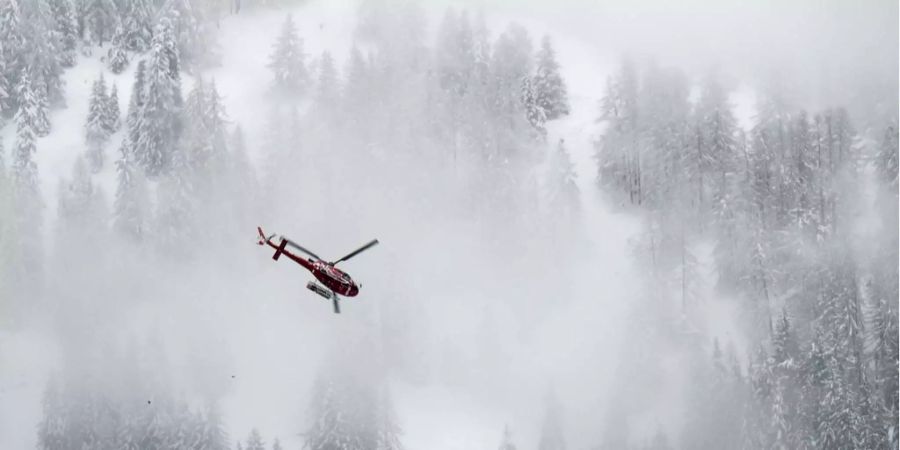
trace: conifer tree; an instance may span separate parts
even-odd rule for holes
[[[5,117],[8,117],[12,110],[13,98],[14,93],[11,88],[7,76],[7,67],[6,54],[4,51],[4,47],[5,43],[0,42],[0,125],[3,125]]]
[[[109,133],[115,133],[121,126],[121,115],[118,96],[117,86],[114,84],[108,97],[108,105],[106,109],[106,122]]]
[[[141,131],[141,120],[144,98],[146,65],[143,59],[138,64],[135,71],[135,76],[125,120],[126,129],[130,142],[134,145],[139,142]]]
[[[102,74],[99,79],[94,82],[91,95],[89,102],[89,110],[85,127],[86,142],[88,146],[88,155],[91,167],[95,173],[102,168],[104,160],[103,146],[108,139],[110,135],[108,111],[109,101],[106,91],[106,86]]]
[[[503,435],[500,446],[499,445],[499,450],[517,450],[516,446],[512,443],[512,436],[508,426],[505,425]]]
[[[312,404],[311,406],[313,417],[312,425],[305,435],[305,442],[304,447],[311,450],[346,449],[362,449],[362,442],[354,424],[352,415],[345,409],[347,405],[341,398],[341,388],[335,384],[333,379],[319,378],[314,388]]]
[[[537,55],[537,62],[536,73],[533,80],[536,104],[545,111],[547,120],[552,120],[569,114],[570,109],[568,101],[568,95],[566,86],[559,72],[559,66],[549,36],[543,36],[541,47]]]
[[[545,137],[546,133],[545,124],[547,120],[547,116],[546,112],[538,103],[535,92],[533,80],[529,77],[522,78],[521,97],[521,101],[524,106],[526,117],[529,123],[538,133],[540,137]]]
[[[289,13],[283,25],[269,62],[268,66],[274,73],[274,86],[277,91],[289,95],[298,95],[306,92],[309,77],[305,66],[302,39],[297,35],[297,31],[291,15]]]
[[[112,38],[111,46],[107,54],[108,67],[113,73],[118,74],[122,72],[127,66],[129,62],[129,57],[126,46],[127,44],[127,35],[122,25],[121,24],[117,26]]]
[[[29,122],[33,131],[37,137],[43,137],[49,134],[50,130],[50,123],[47,114],[47,110],[48,106],[46,94],[46,87],[39,78],[36,83],[33,74],[30,70],[26,70],[21,74],[16,93],[19,110],[24,109],[26,110],[25,114],[29,117]]]
[[[27,73],[23,73],[19,83],[18,92],[21,104],[15,116],[16,126],[16,136],[12,159],[12,182],[16,221],[15,226],[17,232],[39,233],[42,227],[42,213],[43,204],[40,196],[37,166],[33,159],[36,151],[36,124],[39,119],[36,102],[30,87],[30,79]],[[21,246],[16,253],[21,258],[16,266],[16,279],[34,281],[39,272],[40,241],[28,239],[21,242]]]
[[[251,432],[246,441],[245,450],[266,450],[265,445],[262,439],[258,430],[254,428]]]
[[[900,162],[898,162],[898,148],[900,148],[900,144],[898,144],[898,129],[896,124],[891,124],[885,131],[884,136],[878,151],[878,156],[876,163],[880,176],[895,194],[898,190],[898,167],[900,167]]]
[[[59,38],[60,62],[65,67],[72,67],[75,63],[77,46],[79,41],[77,22],[75,16],[75,6],[72,0],[49,0],[55,30],[58,34]]]
[[[112,30],[114,29],[117,18],[115,5],[109,0],[85,0],[85,17],[86,25],[90,35],[91,40],[102,47],[109,37]]]
[[[113,224],[115,229],[123,235],[134,241],[139,241],[143,239],[147,230],[149,206],[149,197],[145,181],[131,151],[129,138],[126,136],[123,140],[119,152],[119,157],[116,162],[117,184],[113,213]]]
[[[319,64],[319,74],[313,101],[317,112],[327,119],[336,119],[335,115],[339,106],[340,96],[340,88],[337,71],[335,67],[334,61],[329,52],[325,51],[322,55]]]
[[[164,17],[157,27],[151,46],[149,58],[144,77],[145,88],[142,93],[142,104],[139,110],[137,120],[139,124],[135,151],[149,177],[155,177],[169,171],[173,163],[172,153],[179,136],[181,127],[180,112],[181,105],[180,78],[178,72],[178,56],[171,25]]]
[[[190,249],[187,243],[196,236],[196,216],[197,202],[196,188],[190,164],[183,148],[179,148],[173,152],[170,169],[159,178],[157,212],[155,216],[156,225],[153,233],[164,251],[173,257],[180,258],[191,256]]]
[[[152,5],[150,0],[132,0],[127,2],[124,14],[123,27],[125,34],[122,45],[129,51],[134,52],[143,52],[149,48],[153,34],[152,23]]]
[[[27,73],[23,73],[19,85],[18,94],[21,104],[16,114],[17,133],[15,150],[13,162],[13,177],[17,191],[23,194],[29,193],[36,194],[38,189],[37,168],[32,159],[36,149],[35,140],[38,134],[36,130],[39,119],[38,105],[34,93],[31,88],[30,78]]]
[[[66,448],[68,436],[68,425],[66,415],[66,409],[62,395],[56,382],[55,378],[51,377],[44,391],[42,402],[43,415],[38,427],[38,448],[41,450],[61,450]]]

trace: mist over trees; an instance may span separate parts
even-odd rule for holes
[[[897,393],[895,389],[897,370],[883,371],[885,357],[897,364],[896,260],[897,256],[896,189],[892,185],[895,133],[890,125],[880,146],[856,132],[846,111],[839,107],[811,113],[784,103],[777,92],[762,92],[756,123],[748,133],[738,128],[725,91],[714,75],[703,81],[698,101],[690,102],[688,81],[679,71],[651,66],[642,67],[625,60],[618,74],[609,79],[599,118],[609,127],[596,144],[600,184],[610,196],[641,211],[648,220],[638,250],[649,268],[647,282],[670,294],[645,298],[649,308],[662,300],[669,306],[651,320],[658,333],[647,346],[667,341],[691,363],[690,412],[681,436],[680,448],[897,448]],[[742,330],[752,338],[748,364],[740,363],[735,348],[723,347],[705,332],[711,325],[702,312],[699,293],[698,252],[709,242],[717,273],[716,293],[731,299],[740,311]],[[870,211],[881,228],[877,236],[859,236],[852,219]],[[609,448],[619,448],[623,443],[612,441]],[[859,252],[860,247],[879,251]],[[639,305],[634,314],[645,314]]]
[[[496,325],[501,322],[485,307],[474,357],[429,336],[421,303],[398,288],[370,301],[387,303],[375,313],[335,325],[317,359],[300,361],[315,375],[302,398],[293,436],[268,436],[256,429],[229,429],[224,407],[235,375],[221,336],[203,329],[203,351],[185,350],[177,329],[186,319],[150,311],[159,304],[214,322],[223,312],[189,309],[231,296],[255,303],[266,295],[239,288],[260,271],[242,246],[260,221],[292,220],[308,228],[329,229],[336,217],[380,215],[376,208],[400,204],[417,226],[462,224],[514,267],[537,256],[566,270],[589,233],[573,157],[573,144],[553,132],[574,110],[554,40],[514,23],[491,31],[482,12],[448,8],[434,25],[417,2],[361,2],[352,47],[307,54],[304,31],[287,11],[267,53],[268,85],[251,87],[267,100],[261,130],[251,130],[229,117],[224,101],[229,95],[209,73],[227,51],[215,42],[219,21],[232,14],[271,10],[299,3],[286,0],[9,0],[0,4],[0,115],[14,138],[9,149],[0,144],[0,331],[15,332],[35,322],[57,342],[59,359],[43,390],[35,440],[39,449],[282,449],[281,441],[298,436],[310,450],[403,449],[406,426],[396,408],[395,383],[485,385],[484,378],[515,377]],[[553,390],[535,405],[534,430],[497,429],[499,448],[573,449],[568,422],[590,420],[602,435],[594,449],[898,448],[898,391],[898,144],[896,119],[876,132],[860,132],[841,105],[812,112],[786,102],[778,90],[761,90],[753,128],[740,128],[727,86],[716,72],[696,81],[678,69],[625,60],[608,80],[596,115],[604,130],[594,144],[597,181],[588,185],[623,212],[640,218],[642,229],[631,245],[641,273],[638,298],[628,304],[629,322],[602,417],[575,417]],[[56,208],[49,208],[34,155],[54,128],[51,118],[77,86],[66,86],[63,76],[91,55],[102,55],[106,71],[93,77],[74,164],[57,181]],[[647,433],[644,417],[667,401],[659,384],[678,366],[679,423],[658,424]],[[709,311],[712,302],[726,303],[738,313],[736,336],[720,334]],[[106,82],[110,74],[130,74],[119,101],[119,85]],[[859,216],[878,232],[860,234]],[[421,355],[441,351],[440,366]],[[703,267],[715,267],[712,284]]]

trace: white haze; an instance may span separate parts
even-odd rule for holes
[[[484,10],[493,38],[512,20],[527,25],[535,42],[546,32],[554,38],[573,109],[571,116],[550,125],[550,143],[564,137],[576,165],[582,205],[581,233],[562,235],[541,231],[552,219],[534,214],[533,223],[509,225],[501,216],[476,221],[465,192],[454,190],[452,168],[409,157],[394,165],[366,166],[351,155],[329,153],[328,142],[299,145],[310,158],[327,158],[327,169],[309,165],[290,182],[294,194],[260,199],[255,216],[240,218],[245,238],[195,249],[201,256],[178,264],[149,253],[133,253],[113,238],[72,245],[71,260],[48,262],[44,275],[49,287],[40,300],[17,292],[19,322],[0,331],[0,448],[33,448],[45,380],[69,358],[89,367],[98,353],[85,348],[101,339],[118,348],[134,337],[155,336],[165,342],[173,376],[191,397],[209,390],[224,393],[223,409],[232,440],[244,437],[255,426],[270,440],[277,436],[287,448],[300,448],[307,421],[310,388],[326,352],[341,352],[346,339],[374,326],[403,369],[391,374],[391,386],[407,449],[495,449],[504,426],[509,424],[521,449],[533,448],[539,436],[545,395],[552,390],[564,407],[563,424],[570,449],[587,449],[603,439],[602,420],[608,412],[621,359],[629,357],[625,341],[636,334],[630,306],[644,294],[630,241],[641,231],[641,218],[609,205],[596,189],[593,141],[602,130],[594,123],[605,80],[625,54],[683,68],[698,78],[717,65],[741,88],[733,98],[743,125],[752,124],[754,88],[776,73],[785,76],[791,98],[812,109],[836,104],[881,106],[857,115],[877,129],[897,105],[897,3],[889,1],[768,2],[643,0],[638,2],[523,2],[474,0],[454,5]],[[251,11],[222,19],[218,39],[223,51],[222,65],[203,74],[215,78],[231,121],[244,127],[251,157],[259,169],[265,157],[267,60],[286,11]],[[57,182],[70,176],[87,102],[87,87],[102,66],[94,57],[65,73],[70,106],[51,117],[59,131],[37,142],[48,254],[53,252]],[[309,274],[287,261],[272,262],[270,250],[255,246],[255,224],[305,244],[325,258],[335,258],[374,237],[382,243],[343,266],[364,285],[360,297],[343,302],[343,315],[333,315],[329,304],[304,288]],[[319,1],[293,9],[308,56],[330,50],[341,71],[353,39],[355,4]],[[661,427],[676,434],[682,409],[680,360],[659,349],[661,375],[650,388],[653,405],[636,414],[633,433],[645,438]],[[745,342],[728,306],[708,297],[710,331],[744,351]],[[115,175],[109,164],[98,177],[109,203],[115,191]],[[427,2],[429,27],[436,26],[447,3]],[[130,70],[114,78],[124,105],[132,79]],[[95,270],[103,285],[81,283],[82,270]],[[1,135],[10,149],[14,132],[8,124]],[[185,76],[183,90],[187,93],[194,79]],[[103,261],[88,259],[96,251],[106,255]],[[67,270],[92,263],[93,269]]]

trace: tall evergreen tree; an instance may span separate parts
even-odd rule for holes
[[[178,55],[171,26],[164,18],[156,29],[151,46],[149,59],[144,76],[145,87],[141,95],[142,104],[137,116],[138,132],[135,151],[148,176],[155,177],[168,172],[173,164],[173,151],[181,130],[181,105],[180,78],[178,71]]]
[[[574,214],[578,211],[580,202],[574,166],[562,138],[557,145],[556,150],[551,152],[549,160],[547,178],[547,199],[554,216],[559,216],[571,219]]]
[[[30,86],[30,79],[27,73],[23,73],[19,83],[18,93],[21,104],[15,116],[16,126],[16,136],[12,162],[12,182],[16,221],[15,226],[17,234],[27,230],[32,234],[39,233],[42,228],[42,211],[43,205],[40,194],[40,186],[36,164],[33,159],[36,151],[36,126],[39,120],[37,104]],[[39,240],[22,240],[17,252],[21,259],[17,262],[15,278],[21,281],[26,279],[30,283],[37,283],[35,277],[39,275],[41,249]]]
[[[152,24],[153,20],[152,4],[151,0],[132,0],[127,2],[123,16],[123,29],[125,32],[123,43],[124,48],[133,52],[142,52],[150,48],[151,41],[153,34]]]
[[[146,65],[143,59],[138,64],[135,71],[135,76],[125,120],[126,130],[129,138],[132,143],[139,143],[142,126],[141,119],[144,100]]]
[[[147,230],[149,207],[149,196],[144,178],[137,165],[132,152],[129,138],[126,135],[119,150],[120,156],[116,162],[117,182],[117,187],[114,204],[113,217],[114,228],[125,236],[135,241],[139,241],[143,239]]]
[[[106,112],[106,125],[109,132],[114,133],[119,130],[121,123],[121,115],[118,96],[117,86],[114,84],[108,97]]]
[[[547,120],[552,120],[569,114],[570,110],[567,89],[559,71],[559,66],[549,36],[543,36],[541,47],[537,55],[537,62],[536,73],[533,79],[536,103],[545,111]]]
[[[105,81],[102,75],[99,79],[94,82],[89,103],[89,109],[85,126],[85,130],[86,142],[88,146],[88,155],[92,170],[96,173],[102,168],[104,160],[103,146],[108,139],[111,133],[109,122],[109,99],[107,94]]]
[[[68,432],[68,426],[66,414],[66,406],[63,398],[55,379],[51,378],[48,382],[43,395],[42,404],[43,415],[38,427],[38,448],[41,450],[61,450],[67,448]]]
[[[537,131],[539,136],[544,137],[546,134],[545,124],[547,120],[547,113],[543,107],[539,105],[536,96],[533,79],[529,77],[522,78],[521,101],[524,106],[526,118],[531,126]]]
[[[329,52],[325,51],[322,55],[319,61],[319,70],[318,79],[313,99],[315,110],[318,116],[328,123],[337,122],[337,112],[340,105],[340,86],[337,72],[334,61]]]
[[[37,130],[40,119],[37,97],[31,87],[30,78],[27,73],[23,73],[20,81],[18,92],[21,104],[16,114],[17,133],[15,150],[13,162],[13,176],[17,190],[23,194],[27,192],[36,193],[38,188],[37,169],[32,159],[36,149],[35,140],[38,134]]]
[[[500,446],[499,445],[499,450],[516,450],[517,448],[513,443],[511,433],[507,425],[504,429],[503,435]]]
[[[85,0],[85,5],[84,10],[86,25],[92,41],[101,46],[110,39],[118,18],[116,12],[116,6],[109,0]]]
[[[55,30],[58,34],[59,38],[60,61],[64,67],[71,67],[75,64],[76,52],[79,40],[78,31],[78,27],[75,15],[75,6],[72,0],[49,0]]]
[[[878,156],[876,163],[880,176],[894,192],[898,191],[898,167],[900,167],[900,162],[898,162],[898,148],[900,148],[900,144],[898,144],[898,128],[895,122],[886,128],[881,144],[878,150]]]
[[[309,81],[309,76],[304,62],[305,56],[303,52],[303,41],[298,35],[292,16],[288,14],[283,25],[268,64],[274,75],[274,86],[279,92],[289,95],[298,95],[306,92]]]
[[[262,439],[258,430],[254,428],[251,432],[246,441],[245,450],[266,450],[265,445]]]
[[[112,37],[111,46],[107,53],[107,64],[109,68],[113,73],[118,74],[122,72],[127,66],[129,62],[129,56],[127,50],[127,34],[122,24],[118,24]]]

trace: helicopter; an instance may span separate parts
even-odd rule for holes
[[[268,245],[276,250],[272,257],[276,261],[283,255],[310,271],[321,284],[311,281],[307,282],[307,288],[326,299],[331,300],[336,314],[340,314],[340,296],[353,297],[358,294],[361,285],[353,281],[348,274],[335,267],[339,263],[347,260],[378,244],[379,240],[375,239],[341,258],[332,262],[327,262],[314,253],[294,242],[285,236],[273,234],[267,237],[261,227],[257,227],[259,235],[258,245],[263,246]],[[307,258],[291,252],[288,247],[299,251],[311,257]]]

